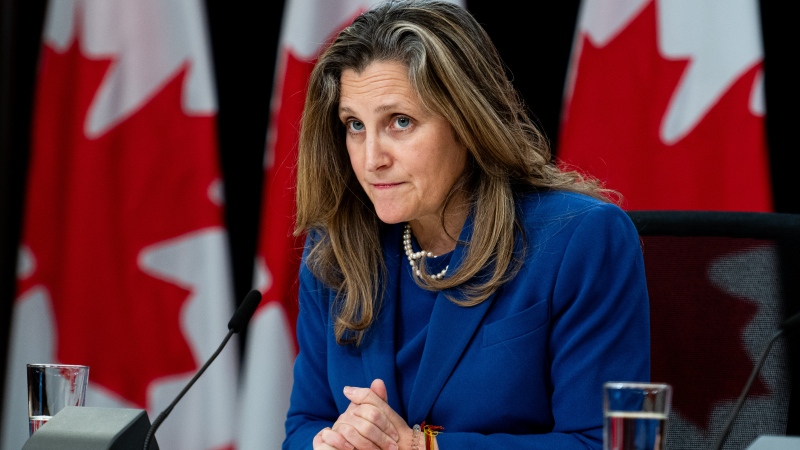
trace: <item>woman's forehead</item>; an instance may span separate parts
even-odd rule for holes
[[[398,107],[423,107],[419,94],[412,84],[407,74],[407,70],[404,64],[393,61],[378,61],[372,63],[360,72],[350,69],[343,71],[340,80],[340,87],[339,110],[345,110],[360,109],[366,107],[377,112]]]

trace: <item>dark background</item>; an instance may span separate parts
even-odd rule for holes
[[[283,1],[271,0],[268,6],[241,2],[206,0],[219,103],[218,124],[221,164],[226,187],[227,204],[226,217],[229,230],[237,302],[252,288],[253,262],[259,225],[264,152]],[[35,76],[46,0],[0,0],[0,406],[2,402],[10,316],[14,295],[14,275],[29,149],[30,120]],[[557,154],[557,136],[563,89],[579,4],[578,0],[523,2],[508,0],[467,0],[467,7],[484,26],[498,48],[516,85],[535,120],[541,125]],[[760,1],[765,52],[765,77],[767,112],[767,128],[776,212],[800,213],[800,193],[792,181],[796,172],[790,155],[799,149],[789,133],[798,116],[794,111],[797,99],[796,73],[790,66],[800,53],[789,2]]]

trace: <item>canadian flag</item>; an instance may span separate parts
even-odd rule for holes
[[[2,436],[3,449],[20,449],[28,437],[25,363],[86,364],[90,369],[86,406],[145,408],[151,420],[167,407],[224,339],[234,306],[226,228],[223,223],[223,194],[216,143],[216,102],[203,3],[198,0],[62,0],[49,2],[40,57],[33,121],[33,137],[25,204],[17,295],[13,310]],[[235,345],[229,345],[160,427],[156,437],[161,449],[224,449],[233,447],[238,360]]]
[[[284,423],[293,381],[292,370],[297,350],[295,326],[298,311],[296,283],[304,238],[293,236],[295,204],[295,168],[300,120],[304,104],[308,79],[317,58],[327,43],[359,14],[380,0],[286,0],[280,39],[264,167],[265,171],[260,235],[255,264],[254,284],[264,297],[248,328],[243,367],[239,420],[238,450],[279,448],[285,437]]]
[[[558,156],[562,162],[597,176],[623,195],[625,209],[768,211],[773,209],[764,123],[763,50],[758,0],[703,1],[683,0],[584,0],[581,6],[565,96],[565,102],[559,138]]]

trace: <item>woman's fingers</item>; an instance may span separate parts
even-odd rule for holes
[[[396,442],[399,438],[398,430],[392,420],[400,417],[388,404],[385,399],[381,398],[376,392],[369,388],[364,388],[344,387],[344,395],[352,402],[347,411],[353,410],[355,414],[373,424]]]
[[[370,389],[380,398],[385,402],[388,402],[388,395],[386,387],[384,382],[380,379],[375,379],[371,384]]]
[[[326,427],[319,432],[313,439],[313,450],[355,450],[355,448],[344,436],[328,427]]]
[[[343,414],[341,414],[332,428],[341,434],[358,449],[376,448],[385,449],[392,449],[397,448],[396,432],[389,419],[381,409],[371,404],[361,404],[351,403]]]
[[[347,441],[351,443],[359,450],[398,450],[397,442],[392,439],[381,430],[380,430],[370,423],[365,421],[357,422],[337,422],[334,426],[337,432],[341,434]]]
[[[373,391],[369,388],[360,388],[348,386],[345,386],[343,390],[344,395],[351,401],[358,404],[371,404],[375,405],[386,404],[386,401],[382,399]]]

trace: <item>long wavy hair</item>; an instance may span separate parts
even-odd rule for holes
[[[383,295],[381,280],[386,273],[380,245],[381,224],[370,201],[360,185],[351,166],[345,143],[345,128],[338,116],[341,73],[348,68],[360,73],[374,61],[398,61],[407,66],[409,79],[423,105],[448,120],[458,140],[468,148],[468,167],[450,193],[463,192],[475,217],[473,233],[462,265],[442,280],[416,279],[426,289],[439,290],[455,288],[458,295],[449,299],[465,307],[480,303],[516,274],[522,257],[515,249],[515,233],[521,232],[515,207],[515,193],[528,190],[568,190],[608,201],[615,193],[577,172],[559,168],[553,160],[548,141],[530,119],[489,36],[467,10],[448,2],[421,0],[390,0],[358,16],[322,53],[311,74],[301,126],[298,163],[296,235],[308,232],[315,236],[305,262],[314,275],[338,294],[333,309],[337,342],[359,344],[377,314]]]

